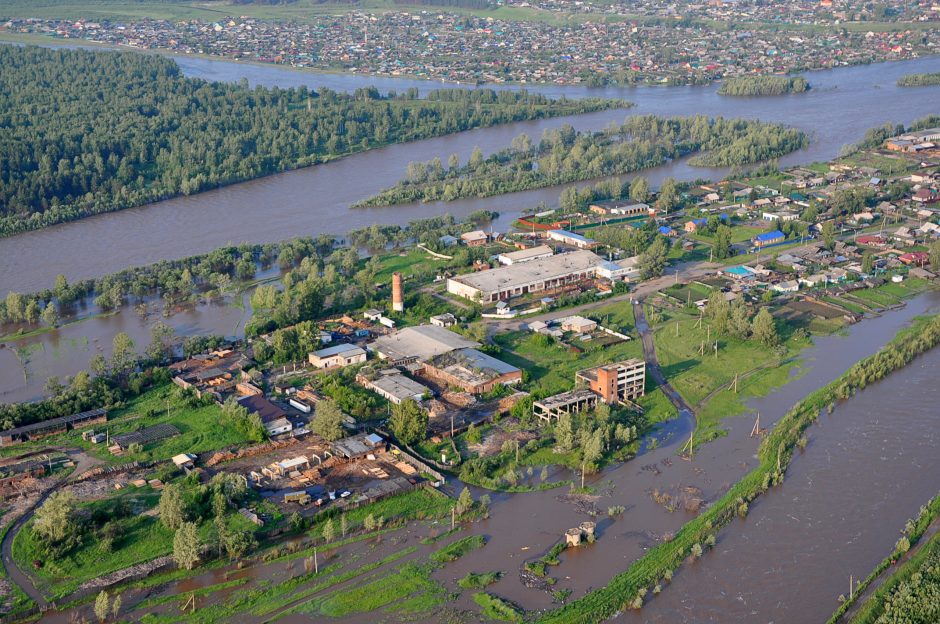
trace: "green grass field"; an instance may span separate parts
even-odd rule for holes
[[[642,357],[642,347],[638,339],[615,344],[608,347],[592,342],[577,343],[583,353],[578,353],[568,349],[564,344],[554,343],[546,345],[541,344],[541,335],[517,331],[497,335],[493,340],[504,350],[499,357],[505,361],[527,371],[530,377],[529,386],[531,390],[545,396],[569,390],[575,386],[575,374],[578,370],[631,358]]]
[[[787,382],[792,366],[779,366],[782,361],[794,356],[810,344],[809,339],[797,340],[789,337],[789,332],[778,322],[778,327],[787,352],[781,355],[753,340],[741,340],[724,336],[717,338],[719,347],[717,359],[713,347],[716,337],[712,331],[710,343],[705,345],[704,356],[700,352],[702,342],[709,343],[707,322],[700,328],[695,327],[698,317],[688,314],[678,314],[659,325],[654,332],[657,355],[664,373],[676,389],[693,407],[698,406],[699,428],[713,428],[723,418],[741,413],[744,408],[743,399],[767,394],[771,389]],[[729,389],[718,391],[706,404],[701,405],[711,393],[732,382],[739,374],[738,393]],[[678,337],[675,330],[677,321],[679,326]]]

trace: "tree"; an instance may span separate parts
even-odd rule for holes
[[[342,437],[343,433],[342,422],[343,424],[343,413],[338,404],[332,399],[327,399],[317,403],[315,414],[312,425],[312,431],[328,441],[333,441]]]
[[[582,459],[584,463],[586,471],[591,472],[595,471],[595,465],[602,457],[604,442],[603,429],[599,428],[585,435],[582,444]]]
[[[230,559],[235,560],[240,559],[252,549],[256,546],[256,542],[250,532],[245,530],[231,530],[227,529],[222,531],[221,536],[221,541],[226,553]]]
[[[668,250],[663,239],[658,236],[642,255],[640,255],[639,263],[642,279],[648,279],[661,276],[665,267]]]
[[[830,220],[823,223],[821,231],[825,247],[831,251],[835,245],[836,233],[834,221]]]
[[[730,313],[730,305],[722,292],[715,290],[710,295],[705,309],[705,313],[712,321],[716,332],[720,334],[726,333],[729,327]]]
[[[669,176],[662,183],[656,201],[656,207],[665,214],[676,207],[678,201],[678,197],[675,180]]]
[[[398,440],[407,445],[415,444],[425,438],[428,422],[428,414],[419,404],[412,399],[406,399],[397,405],[393,406],[389,426]]]
[[[179,567],[191,570],[199,560],[200,556],[200,544],[197,526],[194,522],[183,522],[175,532],[173,544],[173,558]]]
[[[116,619],[118,618],[122,605],[122,598],[120,595],[116,595],[113,601],[112,608],[112,616]]]
[[[731,246],[732,242],[732,232],[731,228],[725,225],[719,225],[716,230],[714,246],[714,254],[716,259],[724,259],[730,257],[732,250]]]
[[[109,596],[106,590],[102,590],[97,596],[94,605],[94,612],[99,621],[104,622],[111,613],[111,605]]]
[[[870,250],[863,253],[862,266],[862,272],[867,275],[869,275],[872,273],[874,261],[873,260],[873,254]]]
[[[750,336],[751,330],[751,322],[748,316],[746,307],[740,302],[736,302],[732,307],[729,322],[729,329],[732,335],[741,339],[746,339]]]
[[[931,267],[934,271],[940,271],[940,241],[936,241],[931,244],[929,251],[929,255]]]
[[[574,428],[570,414],[560,414],[555,425],[554,434],[556,444],[561,452],[568,452],[574,447]]]
[[[326,543],[332,542],[335,536],[335,531],[332,519],[328,519],[324,524],[321,530],[321,535],[323,539]]]
[[[479,147],[475,147],[471,154],[467,165],[469,169],[474,170],[478,168],[483,164],[484,160],[482,152]]]
[[[50,301],[43,309],[41,316],[42,321],[49,327],[58,327],[60,319],[55,304]]]
[[[151,342],[146,351],[147,357],[157,362],[161,362],[170,358],[173,350],[173,341],[174,329],[162,321],[158,321],[151,328]]]
[[[753,320],[752,332],[755,339],[767,346],[774,346],[778,344],[779,338],[774,320],[767,307],[762,307]]]
[[[161,522],[168,528],[174,530],[178,529],[185,523],[188,518],[188,505],[184,497],[184,493],[181,485],[172,483],[165,486],[160,498],[159,505],[159,510]]]
[[[456,505],[456,515],[462,516],[472,509],[474,500],[469,490],[465,485],[459,496]]]
[[[629,193],[630,199],[637,202],[646,202],[649,197],[649,184],[647,180],[644,176],[637,176],[631,181]]]
[[[36,512],[33,527],[34,532],[47,540],[54,542],[60,542],[64,540],[75,530],[77,503],[75,496],[68,490],[54,492]]]
[[[135,344],[126,332],[120,332],[114,336],[112,343],[111,369],[118,374],[124,374],[132,367],[136,359]]]

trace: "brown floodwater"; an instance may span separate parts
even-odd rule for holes
[[[892,550],[907,520],[916,516],[920,507],[940,491],[940,409],[940,388],[936,381],[940,363],[940,349],[934,349],[905,368],[843,403],[808,430],[808,448],[794,459],[784,484],[759,498],[744,521],[738,521],[720,535],[715,550],[677,573],[671,586],[626,621],[667,623],[720,622],[825,622],[837,607],[840,594],[848,594],[850,576],[862,580]]]
[[[835,157],[842,145],[858,140],[867,128],[887,122],[907,122],[935,111],[940,87],[899,90],[894,84],[897,76],[916,71],[937,71],[940,59],[928,59],[845,68],[811,73],[812,91],[798,96],[751,98],[718,97],[715,87],[677,87],[593,88],[570,86],[530,87],[552,96],[625,98],[637,104],[636,108],[506,125],[374,150],[329,163],[231,186],[188,197],[183,197],[0,239],[0,295],[8,290],[33,291],[50,287],[60,272],[71,281],[104,275],[127,267],[206,252],[229,243],[277,241],[299,235],[340,234],[375,223],[398,223],[445,213],[462,217],[482,208],[502,213],[493,226],[499,231],[508,229],[512,219],[542,202],[555,206],[561,187],[514,193],[497,197],[357,210],[350,205],[401,179],[408,162],[458,153],[465,160],[477,145],[487,154],[504,147],[520,132],[538,138],[544,130],[570,123],[580,130],[597,130],[633,114],[745,116],[789,123],[812,134],[812,146],[781,160],[786,165]],[[67,377],[85,368],[94,352],[108,353],[113,335],[125,330],[141,345],[148,343],[151,320],[143,322],[129,309],[10,344],[0,351],[0,402],[39,399],[47,376]],[[441,85],[429,82],[324,74],[198,58],[176,57],[186,75],[209,80],[235,81],[246,77],[251,85],[328,87],[348,91],[375,82],[382,90],[415,87],[424,92]],[[240,309],[210,303],[165,320],[183,335],[210,333],[239,336]],[[681,160],[643,172],[655,185],[668,176],[685,179],[722,177],[726,170],[694,168]],[[852,115],[831,114],[851,109]]]
[[[940,458],[937,453],[935,372],[940,364],[940,350],[935,350],[845,402],[808,431],[809,447],[795,458],[784,484],[757,500],[746,520],[736,521],[720,534],[718,546],[700,561],[680,568],[672,584],[640,611],[624,615],[636,621],[674,622],[725,621],[794,622],[822,621],[833,610],[850,574],[863,577],[890,549],[906,519],[937,490]],[[563,552],[560,565],[548,570],[559,582],[551,589],[572,590],[572,599],[605,585],[669,532],[674,532],[695,515],[682,511],[670,512],[652,500],[650,490],[674,492],[681,487],[696,487],[706,501],[712,501],[756,465],[757,440],[749,437],[753,415],[728,419],[729,434],[699,448],[693,462],[678,460],[677,449],[689,432],[667,426],[658,447],[625,464],[609,468],[587,481],[600,491],[597,543]],[[566,489],[519,494],[492,493],[491,518],[471,524],[460,535],[485,535],[488,544],[437,571],[434,576],[451,588],[468,572],[503,571],[504,577],[488,589],[531,610],[553,607],[549,592],[524,587],[518,574],[523,562],[543,554],[569,529],[590,517],[563,498]],[[905,307],[863,321],[840,335],[819,338],[804,354],[799,374],[788,384],[748,404],[760,412],[763,426],[771,426],[800,398],[839,376],[855,362],[875,352],[917,315],[940,312],[940,293],[931,292],[912,299]],[[417,522],[373,547],[362,544],[340,552],[337,562],[352,557],[351,565],[365,565],[409,545],[417,545],[416,562],[436,547],[420,547],[418,540],[429,532],[428,526]],[[301,572],[300,560],[292,567],[261,564],[237,573],[230,568],[211,571],[183,584],[158,590],[155,595],[174,594],[219,582],[227,573],[245,575],[253,582],[280,582]],[[455,607],[470,610],[473,592],[463,592]],[[610,520],[605,511],[611,505],[624,505],[626,513]],[[375,621],[376,614],[362,614],[342,620],[353,623]],[[301,613],[285,621],[318,621]],[[562,471],[551,475],[551,481],[572,476]],[[455,481],[448,485],[455,492],[463,486]]]
[[[607,493],[598,500],[600,536],[595,544],[564,552],[561,565],[549,570],[560,581],[553,589],[571,589],[575,599],[593,588],[606,585],[612,576],[626,568],[665,533],[676,531],[694,515],[683,511],[670,512],[653,501],[649,493],[653,489],[674,494],[684,487],[698,488],[704,501],[713,501],[755,466],[758,441],[749,437],[754,414],[728,419],[729,434],[699,448],[693,462],[677,459],[677,447],[685,441],[689,431],[670,429],[670,438],[634,460],[606,470],[588,480],[589,484]],[[565,530],[589,518],[574,507],[557,499],[565,491],[549,491],[523,494],[495,496],[491,519],[476,524],[469,530],[492,538],[487,548],[470,554],[443,570],[440,578],[461,577],[469,571],[505,570],[508,574],[492,588],[496,592],[530,608],[550,607],[552,599],[547,593],[522,587],[516,572],[523,560],[541,555],[563,536]],[[762,427],[772,426],[797,400],[839,376],[854,363],[878,350],[917,314],[940,311],[940,293],[932,292],[911,300],[906,307],[864,321],[848,329],[847,333],[814,339],[815,345],[805,352],[798,376],[766,397],[749,402],[751,409],[760,412]],[[922,479],[937,492],[937,472],[912,472],[892,463],[883,469],[897,468],[904,479]],[[806,454],[830,456],[818,431],[813,432],[814,440]],[[605,516],[608,506],[623,505],[627,511],[612,522]],[[867,542],[858,546],[869,549],[868,554],[877,558],[884,556],[885,548]],[[936,450],[925,444],[914,448],[924,462]],[[805,515],[813,515],[818,510],[809,508]],[[880,392],[878,384],[868,394]]]
[[[422,161],[455,153],[465,160],[477,145],[487,154],[507,146],[513,137],[524,132],[537,139],[544,130],[568,123],[581,130],[596,130],[634,114],[743,116],[790,124],[812,134],[812,146],[780,160],[785,164],[823,160],[836,156],[843,145],[859,140],[868,128],[888,122],[908,122],[936,111],[940,87],[897,88],[894,81],[904,73],[940,70],[940,58],[932,58],[845,68],[811,73],[813,89],[805,94],[781,97],[739,98],[718,96],[715,87],[676,87],[592,88],[572,86],[529,87],[549,95],[575,97],[598,96],[624,98],[637,104],[631,110],[614,110],[565,118],[518,123],[378,149],[325,164],[210,191],[0,239],[0,294],[9,290],[32,291],[51,286],[56,275],[63,272],[70,281],[104,275],[126,267],[203,253],[231,242],[271,242],[300,235],[339,234],[375,223],[399,223],[448,212],[459,217],[480,209],[496,210],[507,214],[495,227],[505,229],[511,217],[542,202],[556,204],[560,188],[521,192],[493,198],[370,209],[350,209],[350,205],[401,179],[409,161]],[[415,86],[424,91],[441,85],[429,82],[329,75],[223,61],[176,57],[186,75],[212,80],[235,81],[246,77],[251,84],[288,87],[300,84],[350,90],[377,82],[385,89]],[[647,173],[655,183],[667,174],[682,179],[715,177],[716,171],[675,163]]]

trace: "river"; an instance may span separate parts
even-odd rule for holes
[[[714,552],[681,570],[674,578],[674,584],[630,620],[667,623],[720,622],[824,622],[838,606],[837,597],[848,594],[850,575],[857,581],[865,577],[893,549],[903,527],[940,488],[940,436],[938,432],[940,391],[935,378],[940,365],[940,349],[936,349],[839,406],[808,431],[809,446],[792,464],[783,487],[773,489],[756,501],[745,521],[737,522],[720,536]]]
[[[509,194],[491,198],[354,210],[348,206],[399,180],[409,161],[459,154],[466,159],[477,145],[487,154],[506,146],[520,132],[537,138],[545,130],[569,123],[582,130],[597,130],[630,114],[707,115],[744,116],[786,122],[812,133],[811,147],[781,159],[785,165],[823,160],[836,156],[843,145],[857,141],[867,128],[888,122],[907,122],[937,111],[940,87],[900,89],[894,83],[904,73],[940,70],[940,58],[925,59],[837,69],[810,73],[813,88],[808,93],[783,97],[729,98],[716,95],[717,87],[672,87],[594,88],[571,86],[530,87],[552,96],[625,98],[637,104],[636,108],[507,125],[378,149],[333,162],[179,198],[0,239],[0,294],[8,290],[33,291],[50,287],[59,272],[72,281],[99,276],[131,266],[202,253],[230,243],[276,241],[300,235],[339,234],[375,223],[399,223],[443,213],[462,217],[482,208],[502,213],[494,228],[504,231],[516,215],[540,203],[556,204],[560,187]],[[127,330],[141,346],[149,340],[149,325],[130,309],[8,344],[11,349],[0,349],[0,402],[38,399],[47,375],[64,377],[83,369],[96,351],[107,354],[113,334]],[[383,90],[414,87],[424,92],[442,85],[426,81],[320,73],[194,57],[174,56],[186,75],[209,80],[237,81],[245,77],[251,85],[328,87],[339,91],[374,84]],[[218,305],[203,307],[182,318],[165,320],[183,335],[210,332],[237,336],[241,311]],[[667,176],[685,179],[722,177],[724,170],[694,168],[682,160],[644,172],[655,185]]]
[[[901,74],[940,70],[940,59],[935,57],[903,62],[874,64],[811,73],[812,90],[804,94],[778,97],[732,98],[716,95],[717,87],[637,87],[631,88],[533,87],[550,95],[619,97],[637,103],[630,111],[614,110],[573,117],[513,124],[378,149],[329,163],[218,189],[0,239],[0,294],[8,290],[31,291],[49,287],[60,272],[72,281],[103,275],[123,268],[202,253],[232,242],[271,242],[300,235],[339,234],[374,223],[398,223],[447,212],[460,217],[482,208],[500,211],[508,215],[495,226],[505,230],[512,216],[541,202],[556,203],[560,188],[516,193],[493,198],[370,209],[350,209],[350,205],[396,182],[404,175],[407,163],[457,153],[465,160],[477,145],[487,154],[509,145],[511,138],[523,132],[538,138],[544,130],[569,123],[581,130],[597,130],[630,114],[688,115],[699,114],[749,117],[788,123],[812,134],[812,146],[781,160],[785,164],[824,160],[837,156],[842,146],[858,140],[868,128],[888,122],[907,122],[937,111],[940,86],[900,89],[894,83]],[[438,83],[325,74],[199,58],[176,57],[187,75],[214,80],[236,81],[245,78],[252,84],[287,87],[299,84],[350,89],[377,83],[384,88],[416,86],[423,90],[438,87]],[[681,179],[708,178],[721,173],[676,163],[648,172],[654,184],[669,174]],[[54,250],[55,262],[49,262],[50,250]]]

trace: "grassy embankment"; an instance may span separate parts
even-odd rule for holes
[[[893,604],[900,593],[902,600],[910,597],[909,588],[899,591],[915,572],[923,572],[923,562],[930,557],[935,570],[940,572],[940,535],[934,535],[929,542],[892,574],[873,594],[863,605],[852,619],[853,624],[872,624],[890,610],[895,612],[890,615],[900,615],[896,610],[901,603]],[[893,551],[879,563],[867,577],[858,583],[852,596],[847,598],[828,621],[828,624],[837,624],[855,603],[860,595],[891,566],[899,560],[912,548],[918,544],[930,525],[940,517],[940,493],[926,505],[922,507],[916,519],[909,521]],[[935,573],[932,580],[927,582],[933,585],[935,596],[940,589],[940,574]],[[891,617],[890,621],[899,621]]]
[[[122,527],[121,535],[108,550],[92,534],[86,535],[79,545],[62,558],[51,560],[45,556],[41,538],[34,532],[32,522],[27,523],[13,539],[13,558],[22,570],[32,570],[34,561],[42,562],[42,566],[32,571],[40,589],[52,600],[64,599],[85,582],[171,553],[174,532],[163,525],[156,514],[152,513],[159,499],[159,494],[148,487],[120,494],[108,499],[86,503],[80,506],[90,515],[106,509],[119,499],[127,503],[133,511],[130,516],[116,520]],[[257,531],[257,527],[239,514],[229,513],[225,519],[230,529]],[[203,540],[208,539],[212,530],[211,521],[201,523],[200,533]]]
[[[794,451],[805,431],[818,417],[821,411],[910,363],[915,357],[940,344],[940,316],[917,319],[876,354],[857,363],[840,378],[807,396],[788,411],[761,443],[759,451],[759,465],[698,517],[684,525],[671,541],[658,544],[623,572],[614,577],[608,585],[541,617],[541,624],[587,624],[609,617],[633,603],[641,604],[648,588],[661,583],[689,557],[695,557],[720,528],[730,523],[737,514],[746,514],[748,504],[773,485],[781,483]]]

